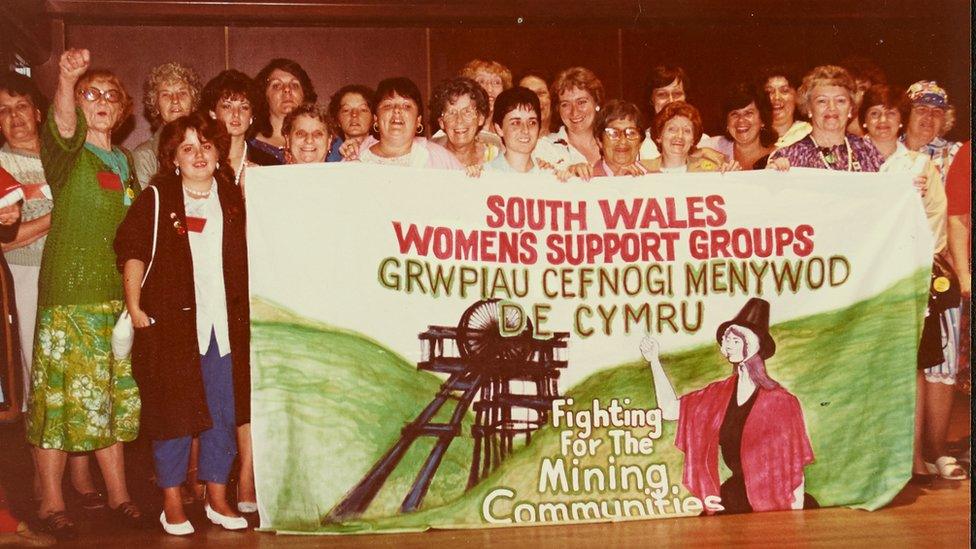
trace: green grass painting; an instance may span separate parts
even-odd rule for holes
[[[365,514],[354,522],[323,526],[321,520],[399,436],[401,429],[431,400],[441,381],[366,337],[303,320],[263,302],[256,302],[253,311],[254,411],[264,429],[253,436],[267,444],[256,449],[259,488],[268,519],[274,530],[325,533],[420,530],[441,527],[483,527],[482,506],[485,496],[501,485],[516,492],[515,502],[570,501],[577,499],[600,499],[601,495],[538,494],[540,461],[559,454],[559,430],[546,426],[479,485],[464,492],[472,451],[469,416],[462,435],[453,442],[419,511],[399,516],[398,509],[432,443],[421,439],[403,460]],[[774,325],[771,329],[778,351],[767,363],[769,374],[799,398],[817,461],[805,468],[806,490],[824,506],[844,505],[874,510],[890,501],[910,476],[916,345],[927,287],[927,272],[920,272],[875,297],[842,309]],[[634,349],[634,362],[600,370],[566,392],[578,408],[589,407],[592,400],[631,399],[629,407],[655,407],[650,371]],[[730,375],[729,366],[714,343],[661,357],[679,395]],[[666,464],[670,483],[679,487],[678,498],[689,495],[681,486],[682,454],[673,447],[675,423],[665,422],[664,434],[655,443],[652,456],[616,458],[618,465],[652,462]],[[594,456],[582,459],[581,465],[607,465],[609,447],[604,443]],[[604,496],[618,498],[645,497],[637,491]],[[512,502],[495,504],[499,515],[511,511]],[[633,429],[634,435],[645,435],[648,429]]]

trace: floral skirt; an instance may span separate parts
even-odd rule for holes
[[[140,400],[138,388],[132,375],[130,359],[116,360],[111,350],[111,332],[124,303],[117,300],[104,303],[45,307],[38,311],[37,324],[27,419],[27,440],[35,446],[74,452],[100,449],[121,441],[130,441],[136,438],[139,428]]]

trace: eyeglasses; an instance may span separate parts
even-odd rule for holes
[[[471,106],[469,106],[459,110],[451,110],[442,112],[441,116],[444,120],[453,122],[459,118],[467,122],[473,121],[477,116],[477,109]]]
[[[108,102],[113,103],[118,103],[122,101],[123,97],[122,92],[116,89],[111,89],[104,91],[94,87],[90,87],[79,91],[80,96],[90,102],[95,102],[103,98]]]
[[[618,128],[608,127],[604,129],[604,134],[610,139],[615,141],[624,138],[631,141],[639,140],[642,134],[638,128],[630,127],[622,130]]]

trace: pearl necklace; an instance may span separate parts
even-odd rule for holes
[[[184,182],[183,187],[184,191],[192,198],[203,199],[209,198],[213,190],[215,181],[212,179],[211,187],[204,191],[199,191],[189,188]]]

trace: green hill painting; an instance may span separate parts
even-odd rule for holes
[[[400,515],[397,511],[433,441],[422,439],[408,452],[362,517],[336,525],[324,518],[398,438],[402,429],[431,400],[442,381],[367,337],[310,321],[258,298],[252,304],[253,407],[257,478],[265,524],[280,532],[329,533],[397,531],[488,526],[482,517],[485,496],[502,486],[517,495],[494,506],[494,514],[511,516],[513,504],[601,499],[599,494],[539,494],[540,463],[559,454],[559,429],[545,426],[477,486],[465,491],[472,450],[470,413],[460,436],[453,441],[418,512]],[[844,505],[874,510],[890,501],[910,477],[916,348],[929,274],[921,271],[876,296],[848,307],[775,325],[771,329],[778,351],[767,363],[768,373],[800,399],[816,461],[805,468],[805,490],[823,506]],[[589,408],[593,400],[629,399],[631,408],[655,408],[651,373],[635,348],[635,361],[601,370],[563,393],[574,400],[574,408]],[[679,395],[730,375],[729,366],[713,344],[663,355],[661,359]],[[682,453],[673,447],[675,422],[665,422],[663,435],[656,440],[652,456],[620,457],[616,463],[664,463],[678,499],[689,495],[681,484]],[[594,455],[581,459],[581,465],[607,465],[609,446],[604,444]],[[607,498],[642,498],[645,494],[636,490],[632,494],[616,491]],[[640,518],[634,513],[622,513],[614,519]]]

